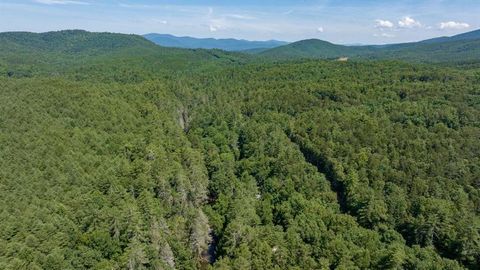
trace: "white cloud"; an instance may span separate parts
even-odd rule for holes
[[[411,28],[418,27],[422,26],[420,22],[408,16],[407,16],[403,18],[398,22],[399,27],[404,28]]]
[[[453,29],[457,30],[469,28],[471,26],[467,23],[457,22],[453,21],[450,21],[446,22],[441,22],[439,27],[443,30],[448,30]]]
[[[375,26],[377,28],[393,28],[394,26],[394,25],[391,21],[378,19],[374,21],[376,22]]]
[[[322,27],[318,27],[317,30],[317,32],[322,33],[324,32],[324,28]]]
[[[34,2],[42,4],[51,5],[67,5],[71,4],[78,5],[89,5],[89,3],[80,1],[68,0],[34,0]]]
[[[218,28],[217,27],[213,25],[209,25],[209,28],[210,32],[217,32],[218,30]]]

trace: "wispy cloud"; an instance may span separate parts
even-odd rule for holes
[[[47,5],[88,5],[91,3],[81,1],[67,0],[33,0],[33,2],[34,2]]]
[[[132,4],[121,3],[117,4],[121,7],[126,8],[139,8],[143,9],[154,8],[158,6],[143,4]]]
[[[209,22],[209,28],[210,32],[215,32],[229,28],[231,24],[226,20],[224,18],[221,18],[217,19],[210,19]]]
[[[324,28],[322,27],[318,27],[317,30],[317,32],[322,33],[324,32]]]
[[[242,26],[242,24],[248,21],[256,20],[256,18],[250,15],[246,14],[234,13],[230,13],[216,12],[213,7],[208,7],[206,18],[208,27],[210,32],[215,32],[232,28],[237,28]]]
[[[168,23],[168,21],[167,20],[157,19],[151,19],[151,22],[158,24],[160,24],[167,25]]]
[[[470,27],[471,26],[467,23],[461,22],[449,21],[447,22],[442,22],[439,24],[439,28],[443,30],[457,30],[466,29]]]
[[[239,14],[227,14],[223,16],[234,19],[248,20],[252,20],[256,18],[254,17],[249,15]]]
[[[393,34],[386,33],[382,33],[380,34],[374,34],[374,37],[379,37],[388,38],[392,38],[396,36]]]

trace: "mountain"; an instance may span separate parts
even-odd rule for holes
[[[480,29],[478,30],[477,30],[449,37],[441,37],[420,41],[420,43],[438,43],[443,42],[462,41],[468,41],[480,39]]]
[[[416,62],[455,63],[462,63],[480,60],[480,30],[474,31],[450,37],[443,37],[416,42],[386,45],[378,46],[374,45],[364,46],[349,46],[339,45],[316,39],[304,40],[296,42],[283,46],[259,52],[258,55],[278,60],[281,59],[297,59],[301,58],[320,59],[324,59],[344,57],[349,57],[367,59],[392,59]]]
[[[464,40],[446,39],[444,41],[440,40],[427,42],[423,41],[402,46],[392,47],[385,47],[368,56],[371,58],[376,59],[388,59],[401,60],[413,62],[438,63],[451,64],[465,64],[480,61],[480,39],[468,39]]]
[[[389,45],[382,47],[369,57],[376,59],[391,59],[415,62],[445,63],[454,64],[462,64],[476,62],[480,61],[480,30],[473,31],[449,37],[442,37],[415,42]]]
[[[281,59],[308,58],[312,58],[323,59],[355,56],[373,52],[373,48],[369,46],[347,46],[334,44],[326,41],[315,39],[309,39],[296,42],[283,46],[264,51],[259,53],[260,55],[272,58]]]
[[[81,30],[65,30],[60,31],[41,33],[19,32],[10,32],[0,33],[0,69],[16,77],[28,77],[36,74],[53,73],[51,74],[67,73],[75,69],[94,69],[99,76],[106,76],[104,70],[115,66],[119,69],[124,67],[127,79],[135,70],[142,70],[143,76],[145,69],[149,70],[152,76],[168,70],[188,70],[200,66],[237,63],[246,60],[249,55],[218,50],[167,48],[159,46],[141,36],[111,33],[94,33]]]
[[[65,30],[60,31],[41,33],[19,32],[10,32],[0,33],[0,47],[7,47],[11,50],[21,51],[32,50],[43,52],[50,52],[74,54],[89,54],[110,53],[117,50],[134,47],[154,49],[154,44],[140,36],[136,35],[130,35],[111,33],[93,33],[81,30]]]
[[[272,48],[288,44],[289,43],[275,40],[263,41],[253,41],[233,39],[225,39],[203,38],[183,37],[179,37],[167,34],[157,34],[153,33],[144,35],[145,38],[161,46],[183,48],[200,49],[198,48],[207,49],[219,49],[229,51],[243,51],[264,48]]]

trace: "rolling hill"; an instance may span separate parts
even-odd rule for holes
[[[167,34],[157,34],[153,33],[144,35],[145,38],[161,46],[182,48],[199,49],[219,49],[227,51],[243,51],[255,49],[268,49],[288,44],[289,43],[275,40],[263,41],[253,41],[234,39],[225,39],[203,38],[183,37],[179,37]]]
[[[19,52],[23,51],[34,50],[38,52],[52,52],[74,54],[98,54],[110,52],[126,48],[138,47],[139,48],[154,48],[154,44],[138,35],[130,35],[111,33],[93,33],[81,30],[66,30],[62,31],[41,33],[19,32],[10,32],[0,33],[1,47],[7,47]]]
[[[125,69],[124,73],[131,73],[141,69],[144,76],[146,70],[150,71],[151,75],[173,70],[187,70],[201,66],[224,64],[241,63],[249,57],[243,54],[218,50],[169,48],[159,46],[141,36],[111,33],[95,33],[79,30],[66,30],[60,31],[41,33],[19,32],[10,32],[0,33],[0,71],[18,77],[28,77],[37,74],[51,74],[68,73],[73,70],[84,69],[97,70],[96,74],[103,76],[108,73],[102,72],[103,69],[110,69],[110,65],[120,69]]]
[[[348,46],[333,44],[325,41],[314,39],[300,41],[268,50],[259,52],[258,55],[273,59],[298,59],[302,58],[319,59],[330,59],[342,57],[351,57],[359,59],[389,59],[402,60],[414,62],[451,63],[459,63],[476,61],[480,61],[480,30],[474,31],[450,37],[443,37],[416,42],[378,46]]]
[[[296,42],[283,46],[260,52],[259,55],[277,59],[311,58],[326,59],[330,58],[347,57],[356,56],[374,52],[373,47],[363,46],[347,46],[334,44],[326,41],[315,39],[309,39]]]
[[[439,43],[443,42],[460,41],[464,41],[475,40],[480,39],[480,30],[476,30],[470,32],[464,33],[449,37],[443,36],[445,37],[440,37],[421,41],[418,43]]]
[[[419,42],[399,47],[389,47],[383,48],[370,55],[365,56],[377,59],[390,59],[414,62],[439,63],[450,64],[460,64],[480,61],[480,39],[472,39],[458,40],[454,39],[445,39],[444,41],[426,42]]]

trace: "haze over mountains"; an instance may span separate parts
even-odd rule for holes
[[[339,45],[316,39],[298,41],[287,45],[261,52],[260,55],[270,57],[286,59],[303,58],[309,58],[322,59],[344,57],[350,57],[374,59],[392,59],[412,61],[433,62],[470,61],[480,59],[480,30],[474,31],[450,37],[443,37],[416,42],[409,43],[382,45],[356,46],[349,46]]]
[[[187,50],[179,50],[183,48],[194,49],[206,49],[202,54],[212,56],[210,49],[219,49],[216,53],[225,54],[219,50],[232,52],[231,56],[237,60],[246,60],[260,57],[267,60],[322,59],[334,59],[342,57],[347,57],[351,59],[381,59],[402,60],[411,62],[450,63],[469,63],[480,59],[480,30],[473,31],[449,37],[442,37],[416,42],[396,44],[353,46],[340,45],[317,39],[302,40],[297,42],[289,43],[281,41],[253,41],[230,39],[198,39],[190,37],[177,37],[170,35],[149,34],[142,37],[137,35],[126,35],[110,33],[91,33],[80,30],[66,30],[68,31],[50,32],[39,34],[24,32],[12,32],[0,33],[1,46],[13,52],[31,51],[33,49],[47,53],[78,53],[97,54],[101,52],[110,53],[123,49],[130,50],[136,48],[143,54],[150,52],[158,53],[164,51],[166,58],[172,57],[172,52],[179,54],[192,54]],[[22,61],[29,61],[27,58]],[[196,58],[199,54],[194,54]]]
[[[136,68],[159,71],[174,68],[179,70],[192,69],[211,60],[217,64],[237,62],[243,60],[246,56],[235,53],[218,50],[193,50],[158,46],[142,37],[137,35],[131,35],[112,33],[94,33],[81,30],[66,30],[61,31],[41,33],[19,32],[8,32],[0,33],[0,72],[5,71],[12,77],[29,77],[33,75],[52,73],[61,74],[81,69],[97,69],[96,74],[103,75],[102,70],[114,60],[122,59],[130,63],[128,69],[124,70],[125,80],[133,76],[141,80],[149,72],[144,72],[140,75],[132,71]]]
[[[179,37],[167,34],[155,34],[153,33],[144,35],[145,38],[159,45],[167,47],[189,48],[194,49],[200,48],[207,49],[220,49],[228,51],[242,51],[256,49],[268,49],[288,44],[288,42],[274,40],[262,41],[253,41],[234,39],[225,39],[203,38],[183,37]]]
[[[183,37],[161,34],[150,34],[144,35],[145,38],[159,45],[167,47],[188,48],[219,49],[227,51],[242,51],[246,53],[272,59],[296,59],[300,58],[323,59],[330,59],[343,57],[367,59],[391,59],[420,62],[431,62],[435,63],[456,62],[465,62],[480,59],[480,30],[469,32],[449,37],[441,37],[415,42],[395,44],[379,45],[340,45],[317,39],[313,39],[303,40],[291,43],[273,40],[269,41],[253,41],[230,39],[223,39]]]

